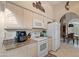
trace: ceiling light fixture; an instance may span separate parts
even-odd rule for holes
[[[68,0],[65,5],[65,8],[68,12],[69,9],[69,5],[70,7],[69,2]]]
[[[45,13],[45,10],[42,5],[40,1],[36,2],[33,2],[32,6],[33,4],[33,8],[34,6],[37,10],[38,9]]]

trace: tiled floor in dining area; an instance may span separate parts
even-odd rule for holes
[[[61,46],[58,50],[54,52],[55,51],[50,51],[50,53],[56,55],[58,57],[79,57],[79,43],[78,46],[76,42],[75,42],[74,46],[72,41],[71,40],[69,44],[66,42],[62,42],[61,40]]]
[[[67,43],[67,39],[65,39],[65,42],[63,43],[65,43],[73,47],[78,48],[79,48],[79,39],[78,41],[78,45],[76,39],[73,45],[73,41],[72,40],[68,43]],[[62,42],[62,41],[61,40],[61,42]]]

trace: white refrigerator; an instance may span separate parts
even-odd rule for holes
[[[60,47],[60,23],[56,22],[55,22],[48,24],[48,29],[47,34],[48,32],[48,37],[52,37],[52,50],[55,51]]]

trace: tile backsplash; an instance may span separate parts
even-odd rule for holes
[[[31,33],[31,38],[35,38],[36,36],[40,36],[40,32],[44,29],[32,29],[30,30],[6,30],[4,34],[5,36],[4,40],[10,39],[14,39],[16,35],[16,31],[26,31],[27,35],[29,33]]]
[[[10,39],[14,39],[16,35],[16,31],[7,31],[5,32],[5,36],[4,40]]]

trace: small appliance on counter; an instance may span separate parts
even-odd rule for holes
[[[26,31],[16,31],[16,35],[15,40],[17,42],[23,42],[27,40],[27,36]]]
[[[27,38],[29,41],[31,38],[31,33],[28,33]]]

